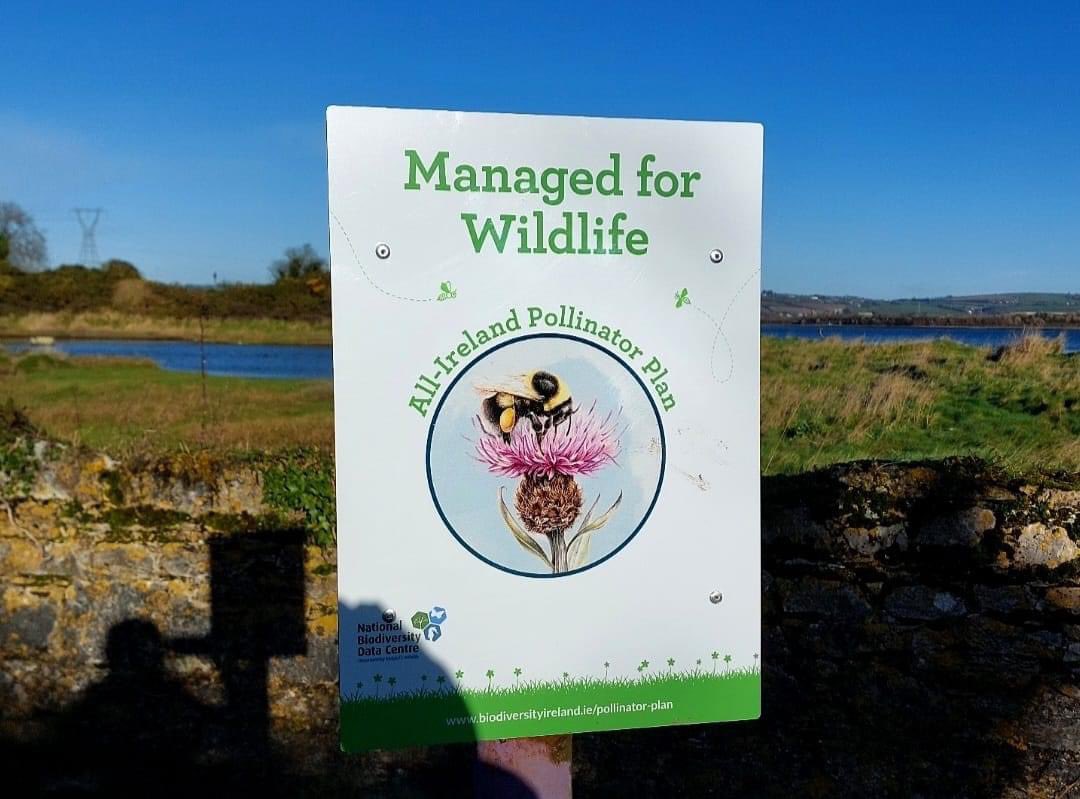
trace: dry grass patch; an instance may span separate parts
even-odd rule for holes
[[[1063,335],[1053,339],[1042,336],[1037,333],[1028,332],[1015,342],[1001,347],[993,355],[990,359],[1017,366],[1028,366],[1032,365],[1045,366],[1049,358],[1065,353],[1065,340]]]
[[[154,317],[113,310],[103,310],[83,313],[62,313],[42,312],[0,317],[0,337],[27,338],[34,336],[50,336],[61,338],[171,340],[198,341],[200,336],[200,323],[198,317],[180,318]],[[222,343],[327,345],[331,342],[331,324],[329,319],[317,321],[224,318],[208,317],[202,325],[206,341]],[[121,305],[138,302],[138,296],[143,289],[137,286],[141,281],[120,281],[114,289],[113,301]]]

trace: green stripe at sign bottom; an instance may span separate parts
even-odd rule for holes
[[[431,744],[465,742],[632,728],[756,719],[760,716],[760,675],[757,669],[722,673],[662,673],[641,679],[587,680],[540,683],[522,682],[516,686],[477,690],[418,691],[372,698],[341,700],[341,739],[344,752]]]

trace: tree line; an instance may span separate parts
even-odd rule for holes
[[[0,315],[39,312],[82,312],[112,310],[142,315],[177,318],[200,316],[318,320],[330,317],[330,283],[327,262],[308,244],[290,248],[269,266],[272,284],[220,283],[210,287],[186,286],[146,280],[134,263],[114,258],[94,267],[71,263],[48,269],[47,241],[30,214],[13,202],[0,202]]]

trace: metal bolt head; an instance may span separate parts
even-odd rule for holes
[[[390,256],[390,247],[385,243],[379,242],[375,248],[375,253],[376,257],[382,260],[388,259]]]
[[[396,612],[392,609],[388,609],[383,612],[382,617],[385,623],[393,623],[396,619]]]
[[[709,601],[713,604],[718,604],[722,601],[723,597],[722,593],[719,591],[714,591],[709,594]]]
[[[719,248],[715,248],[709,251],[709,258],[712,263],[720,263],[723,259],[723,253]]]

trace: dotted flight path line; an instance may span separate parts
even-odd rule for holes
[[[735,369],[734,352],[729,339],[724,332],[724,325],[738,298],[760,272],[761,268],[757,267],[747,278],[732,296],[719,322],[707,311],[692,303],[690,307],[710,320],[716,328],[710,351],[710,370],[714,380],[719,384],[725,384],[733,378]],[[716,351],[722,338],[728,353],[728,372],[722,380],[717,373],[716,366]]]
[[[382,294],[392,299],[416,303],[436,302],[437,297],[420,298],[403,296],[387,290],[377,283],[366,270],[362,264],[352,240],[345,227],[336,215],[331,210],[330,214],[344,237],[352,254],[355,263],[357,267],[372,287]]]

